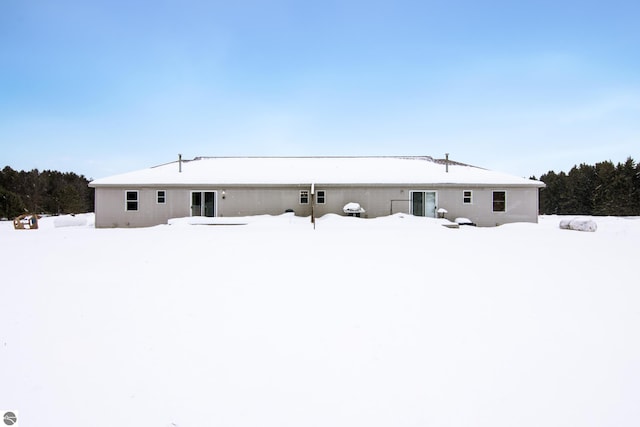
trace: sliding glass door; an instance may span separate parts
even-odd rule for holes
[[[436,206],[437,200],[435,191],[411,191],[411,204],[412,214],[416,216],[432,217],[436,217]]]
[[[215,211],[216,191],[192,191],[191,196],[191,216],[196,216],[215,217]]]

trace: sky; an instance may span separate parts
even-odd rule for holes
[[[182,157],[213,156],[427,155],[443,157],[524,177],[539,176],[548,171],[569,171],[575,164],[640,159],[640,5],[639,1],[423,1],[275,0],[268,1],[162,0],[148,1],[0,0],[0,168],[72,171],[93,179],[165,163]]]

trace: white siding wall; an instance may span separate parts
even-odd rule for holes
[[[262,214],[279,215],[287,209],[293,209],[297,216],[311,216],[311,203],[304,205],[299,203],[299,190],[311,190],[310,185],[281,187],[233,187],[203,186],[183,188],[149,187],[96,188],[96,227],[141,227],[165,224],[169,218],[190,216],[191,190],[216,191],[217,216],[244,216]],[[314,206],[316,218],[328,213],[343,214],[342,207],[349,202],[358,202],[367,212],[362,216],[371,218],[401,212],[410,213],[410,194],[412,190],[437,191],[438,206],[448,210],[447,218],[466,217],[481,226],[493,226],[511,222],[537,222],[538,206],[538,188],[471,187],[437,188],[424,185],[391,187],[387,186],[324,186],[316,183],[315,190],[325,190],[326,204]],[[506,212],[493,212],[492,196],[495,189],[506,191]],[[125,211],[125,190],[138,190],[138,212]],[[166,190],[166,204],[156,204],[156,190]],[[463,190],[471,190],[473,194],[472,204],[463,204]]]

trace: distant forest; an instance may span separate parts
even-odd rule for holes
[[[88,187],[89,180],[83,176],[72,173],[65,173],[47,170],[41,172],[36,169],[29,171],[16,171],[7,165],[0,173],[0,217],[11,219],[26,212],[44,214],[59,214],[93,212],[94,206],[94,190]]]
[[[640,215],[640,167],[630,156],[625,162],[615,165],[610,161],[599,162],[594,165],[581,164],[572,168],[568,173],[551,171],[543,175],[538,179],[546,184],[546,188],[540,190],[540,214],[568,214],[606,216],[635,216]]]

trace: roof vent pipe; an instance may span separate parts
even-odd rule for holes
[[[180,174],[182,171],[182,154],[178,154],[179,171]]]
[[[449,171],[449,153],[445,153],[445,168],[447,174]]]

